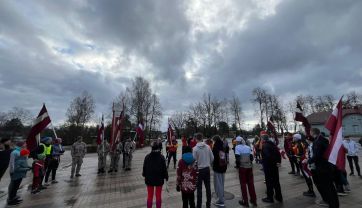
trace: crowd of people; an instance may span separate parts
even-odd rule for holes
[[[282,157],[280,149],[283,148],[290,163],[290,176],[304,178],[307,189],[302,195],[312,198],[316,197],[315,187],[322,199],[315,201],[319,206],[339,207],[339,197],[345,196],[351,191],[347,176],[353,177],[357,173],[362,179],[358,159],[358,152],[359,148],[356,142],[347,136],[343,142],[350,169],[350,174],[345,170],[340,170],[326,160],[324,156],[330,141],[318,128],[313,128],[308,136],[299,133],[293,134],[287,132],[284,136],[284,146],[280,146],[276,140],[265,131],[261,131],[252,143],[240,136],[235,137],[231,142],[235,158],[235,164],[239,177],[241,193],[240,205],[246,207],[257,207],[257,196],[254,185],[253,163],[260,163],[265,177],[266,195],[261,201],[265,203],[283,202],[283,198],[279,178],[279,169],[281,165]],[[151,144],[151,153],[145,156],[142,173],[147,187],[147,208],[152,207],[154,195],[156,199],[156,207],[160,208],[162,204],[162,188],[169,178],[169,166],[172,159],[176,173],[176,191],[181,193],[183,208],[192,207],[201,208],[203,203],[203,186],[206,191],[206,207],[213,205],[220,207],[225,207],[225,193],[224,188],[225,174],[229,166],[229,145],[228,140],[217,135],[206,139],[200,132],[187,139],[184,135],[181,139],[182,145],[182,155],[178,161],[177,157],[178,143],[175,136],[166,141],[164,155],[162,139],[156,139]],[[23,200],[16,194],[27,171],[32,171],[33,178],[31,188],[31,194],[38,194],[49,185],[58,183],[56,176],[61,156],[64,152],[61,138],[46,137],[41,139],[40,143],[35,150],[29,151],[26,147],[26,143],[22,140],[16,140],[2,139],[0,145],[0,180],[9,166],[10,182],[8,189],[7,205],[19,205]],[[131,170],[131,163],[136,146],[134,141],[129,138],[121,142],[117,142],[112,146],[105,140],[97,146],[98,160],[98,175],[106,173],[106,164],[108,153],[110,157],[110,161],[108,173],[117,172],[121,155],[123,156],[123,169],[127,171]],[[80,171],[87,149],[82,137],[78,137],[76,141],[71,148],[72,165],[70,178],[81,177]],[[211,178],[212,174],[216,199],[211,202]],[[32,165],[28,164],[28,157],[32,158]]]
[[[10,183],[8,187],[8,195],[7,204],[10,206],[20,204],[23,200],[16,194],[19,188],[24,177],[25,178],[28,171],[33,171],[33,178],[31,188],[31,194],[37,194],[48,187],[50,183],[54,184],[59,182],[56,179],[56,174],[60,161],[60,157],[64,152],[62,145],[61,146],[62,140],[59,138],[53,139],[50,137],[41,138],[41,142],[35,150],[29,151],[26,147],[25,140],[19,139],[12,141],[8,139],[2,139],[1,144],[1,149],[0,153],[1,161],[0,179],[9,167],[10,179]],[[32,165],[29,165],[28,160],[29,157],[33,158]],[[51,174],[51,181],[48,180]]]
[[[202,190],[204,185],[206,192],[206,207],[210,207],[211,203],[218,207],[225,207],[225,193],[224,189],[225,173],[228,169],[229,157],[229,145],[227,140],[217,135],[211,138],[205,138],[200,132],[190,139],[182,138],[182,155],[177,164],[177,142],[174,136],[170,141],[166,141],[166,159],[163,155],[161,140],[155,140],[151,145],[151,153],[147,155],[144,161],[143,172],[148,192],[147,201],[147,208],[152,208],[154,192],[156,192],[156,208],[162,207],[162,187],[168,180],[168,169],[170,158],[174,158],[174,166],[177,170],[176,190],[180,192],[184,208],[202,207]],[[344,196],[351,191],[347,178],[346,170],[339,170],[323,156],[330,142],[319,129],[313,128],[308,136],[299,133],[293,134],[288,132],[284,136],[284,150],[290,163],[291,171],[288,173],[294,177],[302,177],[305,181],[307,190],[301,194],[307,197],[316,198],[315,186],[322,199],[315,201],[319,206],[334,207],[339,207],[338,197]],[[265,177],[266,195],[261,201],[265,203],[284,202],[279,179],[279,170],[282,160],[281,145],[265,131],[261,131],[259,135],[255,137],[252,143],[240,136],[235,137],[232,141],[232,148],[234,152],[236,162],[235,167],[238,171],[241,191],[241,199],[238,204],[245,207],[257,206],[257,196],[254,185],[253,162],[260,163]],[[361,178],[358,160],[358,147],[355,141],[346,136],[343,144],[350,167],[350,176],[354,175],[354,167]],[[211,169],[213,170],[214,188],[216,200],[211,202],[211,187],[210,183]],[[196,191],[196,204],[195,196]]]
[[[106,173],[106,166],[107,156],[109,153],[110,159],[110,163],[108,173],[117,172],[118,172],[119,163],[121,155],[123,156],[122,168],[126,171],[130,171],[132,162],[133,154],[136,148],[136,144],[135,143],[131,138],[127,138],[126,140],[120,142],[116,141],[114,145],[110,145],[106,139],[101,142],[97,147],[98,161],[98,174],[102,174]]]

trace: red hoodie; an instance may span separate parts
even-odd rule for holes
[[[196,189],[197,178],[198,172],[197,164],[195,161],[193,164],[189,165],[186,164],[183,159],[181,159],[178,164],[177,173],[177,185],[180,185],[181,191],[184,193],[194,193],[194,192]]]

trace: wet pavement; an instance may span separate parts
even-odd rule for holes
[[[31,184],[32,172],[28,173],[27,178],[23,180],[22,188],[17,194],[23,198],[24,202],[16,207],[42,208],[67,207],[103,207],[136,208],[146,207],[146,188],[142,175],[142,166],[145,155],[150,152],[150,148],[144,148],[135,152],[131,171],[126,172],[122,170],[117,173],[100,175],[97,175],[97,154],[87,154],[84,160],[81,172],[82,176],[72,180],[69,178],[70,174],[70,158],[69,151],[63,156],[57,176],[59,183],[50,185],[48,189],[36,195],[31,195],[27,187]],[[254,165],[254,176],[256,191],[258,199],[258,207],[291,207],[295,208],[316,207],[315,202],[315,198],[303,197],[301,193],[307,189],[303,178],[295,176],[288,175],[289,169],[289,162],[284,159],[280,171],[280,178],[284,200],[284,203],[266,204],[260,201],[265,194],[264,176],[258,164]],[[239,181],[237,171],[233,167],[234,160],[232,156],[225,178],[225,185],[226,207],[241,207],[238,203],[241,195]],[[357,176],[353,176],[348,178],[351,185],[352,192],[348,196],[340,197],[341,207],[362,207],[362,180]],[[181,195],[175,188],[176,172],[170,164],[169,177],[169,192],[163,189],[163,207],[178,208],[182,207]],[[6,191],[9,180],[8,173],[0,183],[0,190]],[[6,207],[6,192],[0,195],[0,207]],[[180,157],[180,149],[177,157]],[[108,157],[107,165],[110,163]],[[213,182],[211,186],[213,191]]]

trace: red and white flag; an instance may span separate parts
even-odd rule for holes
[[[312,173],[310,169],[309,168],[308,164],[307,159],[303,159],[302,162],[302,170],[304,173],[308,178],[312,177]]]
[[[310,136],[310,132],[311,126],[309,122],[305,116],[303,114],[303,110],[300,104],[297,101],[297,106],[295,112],[295,119],[294,117],[295,121],[303,122],[302,123],[305,129],[306,136],[308,137]]]
[[[111,136],[110,141],[110,147],[112,147],[116,138],[115,138],[117,134],[118,126],[119,122],[118,124],[120,118],[116,116],[115,111],[115,105],[113,102],[112,112],[113,110],[112,120],[111,133],[110,138]]]
[[[125,119],[124,108],[124,106],[119,117],[117,124],[117,128],[115,136],[115,140],[114,144],[117,144],[119,142],[122,140],[122,136],[124,124]],[[115,146],[115,145],[113,147],[114,150]]]
[[[144,145],[144,126],[143,119],[141,118],[139,123],[137,127],[136,128],[136,133],[138,137],[138,143],[139,147],[143,147]]]
[[[37,117],[33,122],[33,125],[30,131],[26,141],[27,147],[30,151],[34,150],[39,145],[40,141],[40,134],[51,122],[51,121],[44,103],[43,106]]]
[[[345,149],[343,145],[342,124],[342,98],[341,98],[338,103],[336,107],[333,111],[328,120],[325,126],[330,132],[330,142],[325,155],[329,162],[337,166],[338,169],[343,170],[345,169]]]
[[[271,134],[275,141],[275,144],[278,145],[279,143],[279,142],[275,126],[274,125],[274,121],[273,117],[270,117],[270,118],[267,124],[267,129]]]
[[[98,145],[102,144],[102,143],[104,139],[104,118],[102,114],[102,117],[101,124],[98,128],[97,139],[97,143]]]
[[[174,137],[174,132],[172,128],[171,121],[172,120],[168,119],[168,122],[169,126],[168,124],[167,139],[168,143],[171,144],[172,140],[171,142],[173,135]]]

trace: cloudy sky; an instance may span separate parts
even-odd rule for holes
[[[150,81],[153,89],[160,97],[165,117],[176,111],[182,110],[206,93],[222,98],[235,94],[239,96],[243,105],[246,123],[255,121],[254,108],[250,102],[252,89],[257,86],[265,88],[278,95],[285,101],[299,94],[309,94],[313,95],[332,94],[337,97],[351,90],[362,91],[362,0],[320,0],[187,0],[181,1],[159,0],[146,1],[138,0],[96,0],[34,1],[0,1],[0,111],[6,111],[15,106],[29,109],[34,115],[38,113],[41,104],[45,102],[54,121],[60,123],[65,120],[65,113],[70,101],[84,90],[91,92],[95,98],[98,114],[109,111],[110,102],[128,85],[135,76],[142,76]]]

